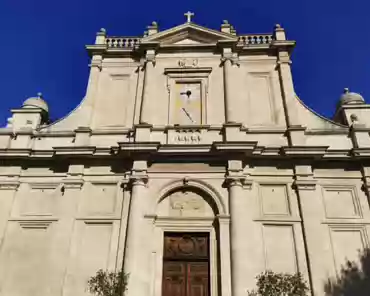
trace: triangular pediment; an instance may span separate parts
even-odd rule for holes
[[[164,45],[187,45],[208,44],[212,44],[216,43],[221,40],[230,41],[234,41],[238,39],[235,35],[228,34],[214,30],[192,23],[186,23],[167,30],[148,36],[142,39],[142,42],[157,42]]]

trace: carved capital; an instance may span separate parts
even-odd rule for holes
[[[131,186],[147,186],[148,180],[149,182],[149,177],[146,175],[133,175],[131,176],[130,177],[130,182]]]
[[[239,186],[244,188],[245,189],[251,189],[252,187],[253,181],[246,178],[248,177],[244,176],[227,176],[225,179],[225,185],[229,188],[236,186]]]
[[[230,61],[232,66],[233,65],[240,66],[239,59],[239,57],[235,55],[224,55],[221,59],[221,64],[224,65],[226,61]]]

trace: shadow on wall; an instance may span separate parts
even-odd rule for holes
[[[325,289],[326,295],[331,296],[370,296],[370,249],[368,249],[359,255],[360,259],[359,264],[354,262],[347,261],[345,265],[342,268],[339,276],[335,279],[329,279],[325,285]]]

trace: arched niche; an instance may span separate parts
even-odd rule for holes
[[[207,218],[215,217],[219,213],[218,208],[212,197],[210,195],[199,188],[191,186],[183,186],[181,187],[172,189],[165,194],[158,202],[156,215],[159,217],[176,217],[180,218],[182,217]]]

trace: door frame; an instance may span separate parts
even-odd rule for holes
[[[200,232],[209,234],[209,244],[210,248],[209,253],[209,272],[210,296],[218,296],[218,248],[216,232],[214,225],[214,217],[206,218],[162,218],[158,217],[154,223],[154,230],[153,241],[156,242],[152,254],[152,296],[162,296],[163,265],[163,259],[164,237],[165,232],[187,233],[194,232],[192,233]]]

